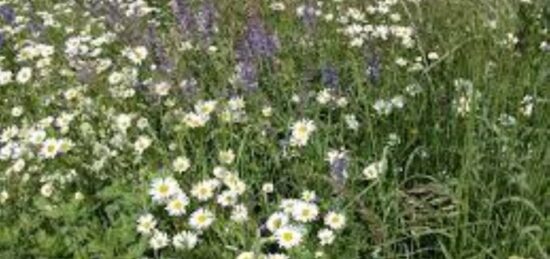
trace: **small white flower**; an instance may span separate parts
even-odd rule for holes
[[[207,228],[214,222],[215,218],[214,214],[208,210],[206,209],[200,208],[191,214],[189,218],[189,225],[193,228],[199,230],[203,230]]]
[[[143,136],[139,136],[137,140],[135,141],[134,146],[135,151],[139,154],[141,154],[148,148],[149,148],[152,143],[152,141],[149,137],[142,135]]]
[[[188,170],[191,164],[190,165],[190,161],[187,157],[181,156],[179,157],[177,157],[172,163],[172,167],[175,172],[180,173],[184,172]]]
[[[318,232],[317,236],[319,239],[321,247],[322,246],[329,245],[333,243],[335,238],[334,232],[332,230],[328,229],[324,228],[326,229],[322,229]]]
[[[440,58],[438,54],[435,52],[432,52],[428,53],[428,59],[433,60],[438,60]]]
[[[289,220],[288,216],[284,213],[280,212],[277,212],[273,214],[267,219],[266,224],[267,229],[273,233],[274,233],[280,228],[287,225],[289,221]]]
[[[348,128],[355,131],[359,129],[360,124],[357,119],[355,115],[353,114],[348,114],[344,116],[344,119]]]
[[[254,253],[255,252],[243,252],[239,254],[236,258],[237,259],[255,259],[257,258]]]
[[[13,80],[13,73],[10,71],[0,71],[0,86],[2,86],[11,83]]]
[[[247,220],[248,218],[248,210],[243,204],[239,204],[234,206],[232,211],[231,214],[230,219],[235,222],[240,223],[241,223]]]
[[[331,101],[333,97],[332,96],[329,89],[324,89],[319,92],[318,93],[316,99],[319,104],[326,104]]]
[[[238,198],[238,194],[230,190],[226,190],[217,196],[217,203],[221,205],[223,207],[228,207],[233,205],[236,204]]]
[[[30,80],[32,76],[32,68],[28,67],[24,67],[20,69],[16,76],[16,81],[21,84],[27,83]]]
[[[184,214],[185,214],[187,205],[189,204],[189,200],[187,196],[182,192],[181,192],[169,201],[167,202],[166,209],[167,210],[169,215],[172,216],[180,216]]]
[[[171,85],[167,82],[160,82],[156,84],[155,84],[153,88],[154,93],[158,95],[159,96],[167,96],[169,93],[170,88],[171,90]]]
[[[11,111],[11,115],[14,117],[19,117],[23,114],[24,110],[22,106],[15,106],[17,107],[13,107]]]
[[[40,155],[45,158],[48,159],[54,158],[59,152],[61,147],[60,146],[60,142],[57,140],[52,138],[48,138],[50,139],[46,139],[42,144],[42,147],[40,151]]]
[[[316,130],[316,127],[313,121],[305,119],[304,119],[294,123],[291,128],[292,132],[290,140],[290,145],[293,146],[297,146],[301,147],[306,145],[309,139],[311,134]]]
[[[175,248],[180,249],[185,249],[189,250],[194,248],[198,243],[199,240],[197,235],[195,233],[188,231],[182,231],[173,237],[172,242]]]
[[[292,211],[292,215],[295,220],[301,222],[306,223],[311,222],[316,219],[319,214],[319,209],[316,204],[300,201],[302,202],[296,202]]]
[[[9,198],[9,193],[7,191],[3,190],[4,191],[0,192],[0,203],[2,204],[6,202]]]
[[[273,112],[273,111],[272,107],[268,106],[262,108],[262,115],[265,117],[271,117]]]
[[[177,182],[173,178],[169,177],[167,178],[158,178],[153,181],[150,188],[149,193],[152,197],[155,202],[165,202],[174,195],[180,193],[181,191]]]
[[[152,249],[157,250],[161,249],[169,245],[170,240],[167,234],[163,232],[159,231],[155,231],[153,235],[149,241],[149,245],[150,245]]]
[[[146,214],[140,216],[137,221],[137,231],[142,234],[147,235],[151,234],[155,228],[157,223],[157,222],[152,214]]]
[[[275,233],[275,239],[276,239],[279,246],[286,249],[292,248],[299,245],[302,241],[303,237],[302,231],[296,227],[290,226],[286,226],[279,228]]]
[[[235,157],[235,155],[232,149],[227,149],[229,150],[220,151],[218,155],[218,158],[221,163],[229,165],[230,164],[234,161]]]
[[[324,218],[324,224],[335,230],[337,230],[342,229],[345,225],[346,221],[346,217],[342,214],[334,212],[329,212]]]
[[[262,191],[265,193],[272,193],[274,190],[274,185],[271,183],[265,183],[262,187]]]
[[[212,182],[208,181],[201,181],[193,186],[191,190],[191,196],[195,197],[196,198],[200,201],[206,201],[210,199],[214,196],[214,192],[217,187],[218,186],[213,185]]]
[[[50,197],[52,194],[54,190],[54,188],[52,184],[51,183],[47,183],[43,185],[40,190],[42,196],[46,197]]]
[[[266,259],[289,259],[289,257],[287,255],[279,253],[275,254],[270,254],[266,255]]]

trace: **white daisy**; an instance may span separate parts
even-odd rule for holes
[[[190,161],[187,157],[181,156],[179,157],[177,157],[172,163],[172,167],[175,172],[180,173],[184,172],[188,170],[191,164],[190,165]]]
[[[152,233],[156,226],[157,222],[152,214],[146,214],[140,216],[137,221],[137,230],[139,233],[147,235]]]
[[[166,210],[167,210],[169,215],[172,216],[180,216],[186,213],[186,208],[189,203],[189,200],[187,196],[182,192],[176,196],[169,201],[168,202],[166,206]]]
[[[208,210],[206,209],[200,208],[191,214],[189,220],[189,224],[195,229],[202,230],[207,228],[214,222],[215,218],[214,214]]]
[[[316,219],[319,213],[319,208],[315,204],[307,202],[297,202],[294,206],[292,213],[293,218],[297,221],[306,223],[312,221]]]
[[[324,224],[335,230],[342,229],[345,225],[346,221],[346,217],[343,214],[330,211],[324,218]]]
[[[210,199],[214,196],[214,192],[217,187],[213,182],[206,180],[208,181],[202,181],[194,185],[191,190],[191,196],[195,197],[196,198],[200,201],[206,201]]]
[[[328,229],[324,228],[326,229],[322,229],[318,232],[317,237],[319,238],[320,244],[320,245],[324,246],[325,245],[329,245],[333,243],[335,238],[334,232],[332,230]]]
[[[240,223],[241,223],[247,220],[248,218],[248,211],[246,207],[242,204],[240,204],[235,206],[234,206],[232,211],[231,214],[230,219],[235,222]]]
[[[40,151],[40,155],[45,158],[48,159],[54,158],[59,152],[60,150],[60,142],[57,140],[52,138],[48,138],[50,139],[46,139],[42,144],[42,147]]]
[[[168,245],[170,241],[168,236],[166,233],[159,231],[155,231],[153,235],[149,241],[149,244],[153,250],[158,250],[167,246],[169,246]]]
[[[152,196],[153,201],[158,202],[164,202],[168,200],[172,196],[181,192],[178,184],[172,177],[165,178],[158,178],[154,180],[148,193]]]
[[[297,146],[301,147],[306,145],[309,139],[311,134],[316,130],[316,126],[312,120],[303,119],[294,123],[291,128],[292,132],[290,140],[290,145],[293,146]]]
[[[275,254],[270,254],[266,255],[266,259],[289,259],[289,256],[285,255],[286,254],[277,253]]]
[[[267,229],[273,233],[274,233],[279,229],[287,225],[289,221],[287,214],[281,212],[277,212],[273,214],[267,219],[266,224]]]
[[[299,245],[302,241],[303,235],[300,229],[297,228],[292,226],[285,226],[280,228],[276,231],[274,236],[277,241],[278,245],[283,248],[288,249]]]
[[[180,249],[192,249],[198,244],[199,240],[197,234],[194,233],[189,231],[182,231],[173,237],[172,242],[175,248]]]

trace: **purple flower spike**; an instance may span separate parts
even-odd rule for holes
[[[279,48],[279,42],[276,36],[267,32],[261,20],[257,17],[253,17],[249,19],[246,27],[244,41],[244,46],[241,46],[246,49],[249,54],[255,57],[273,57]]]
[[[207,45],[211,45],[212,38],[216,30],[215,20],[216,16],[216,10],[214,5],[211,0],[206,0],[202,5],[198,14],[196,18],[198,32],[200,33],[203,40]]]
[[[16,21],[15,20],[16,15],[14,10],[11,6],[7,5],[4,5],[0,6],[0,16],[6,23],[11,25],[12,24]]]
[[[195,22],[190,8],[186,0],[172,0],[170,4],[173,12],[176,18],[181,32],[184,37],[190,37],[194,29]]]
[[[339,78],[338,73],[335,68],[329,65],[326,65],[321,71],[321,77],[323,85],[331,89],[337,89],[339,85]]]

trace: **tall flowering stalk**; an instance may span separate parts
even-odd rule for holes
[[[177,20],[178,26],[182,35],[186,38],[191,37],[195,27],[195,22],[193,14],[192,16],[192,11],[187,1],[188,0],[172,0],[170,3],[172,10]]]
[[[215,23],[216,17],[217,12],[215,6],[211,0],[205,0],[201,6],[196,18],[197,29],[200,34],[202,40],[205,44],[207,46],[211,45],[213,38],[217,28]]]
[[[371,84],[376,85],[378,85],[380,81],[381,77],[381,56],[375,51],[371,51],[370,55],[367,55],[366,62],[367,62],[366,75]]]
[[[278,39],[276,35],[268,32],[265,28],[261,20],[258,16],[253,16],[248,20],[245,31],[244,39],[241,43],[243,44],[240,55],[248,55],[256,58],[265,57],[273,57],[279,48],[279,43]]]
[[[330,89],[337,89],[339,86],[339,78],[337,70],[332,66],[331,65],[327,65],[321,69],[321,80],[323,85]]]
[[[238,43],[236,49],[236,60],[237,58],[236,73],[237,79],[245,89],[250,90],[256,89],[258,86],[258,71],[257,64],[264,58],[270,58],[275,55],[279,48],[279,43],[277,38],[274,34],[270,33],[265,29],[264,25],[258,16],[252,15],[247,22],[244,34],[242,38]]]
[[[156,34],[156,29],[154,25],[149,25],[146,40],[148,44],[148,47],[153,55],[153,59],[155,63],[163,72],[169,72],[173,69],[173,65],[170,59],[167,55],[166,51]]]
[[[16,15],[14,9],[10,6],[6,4],[0,6],[0,17],[8,24],[12,25],[15,21]]]

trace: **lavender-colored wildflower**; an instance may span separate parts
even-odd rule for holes
[[[174,66],[168,56],[164,47],[156,35],[156,29],[154,25],[149,25],[148,30],[147,39],[148,47],[153,55],[153,59],[155,63],[162,71],[166,72],[170,72]]]
[[[347,174],[347,170],[348,162],[345,156],[340,158],[338,158],[330,164],[330,170],[331,178],[333,179],[334,183],[338,185],[339,186],[344,186],[348,176]]]
[[[302,20],[308,31],[309,32],[310,32],[314,29],[317,19],[317,8],[316,1],[314,0],[309,0],[309,1],[299,8],[299,12],[298,14],[302,19]]]
[[[376,85],[380,82],[381,74],[381,59],[380,55],[375,52],[371,52],[373,53],[367,58],[367,64],[366,75],[369,80],[372,84]]]
[[[247,90],[254,90],[258,88],[258,84],[257,75],[258,72],[256,66],[252,60],[248,59],[244,59],[237,64],[236,69],[237,78],[236,78],[241,85]]]
[[[323,85],[331,89],[337,89],[339,85],[339,78],[338,73],[335,68],[329,65],[326,65],[321,71],[321,78]]]
[[[253,18],[249,18],[246,28],[244,37],[239,54],[248,57],[270,57],[274,56],[277,51],[279,47],[278,39],[275,35],[268,32],[265,28],[261,20],[256,16],[251,17]]]
[[[6,23],[11,25],[12,24],[16,21],[15,20],[16,15],[14,9],[10,6],[6,4],[1,6],[0,7],[0,16]]]
[[[177,20],[179,28],[183,36],[189,38],[194,30],[195,24],[194,18],[192,14],[192,11],[187,2],[187,0],[172,0],[170,4],[173,12]]]
[[[206,0],[202,5],[198,14],[196,18],[197,28],[198,31],[201,35],[202,40],[207,44],[205,45],[210,45],[214,34],[216,30],[215,20],[216,16],[216,10],[214,5],[211,0]]]

